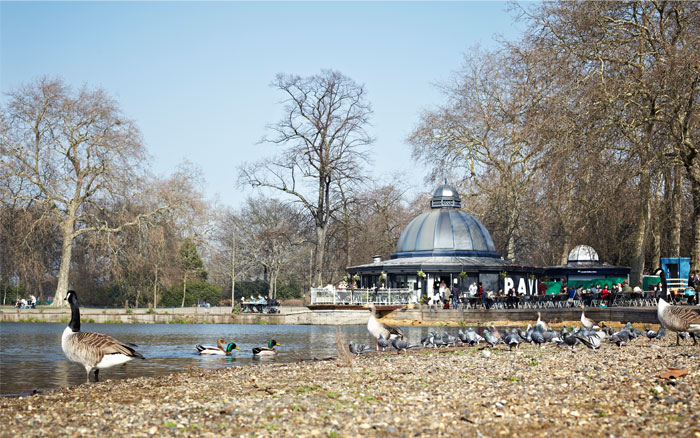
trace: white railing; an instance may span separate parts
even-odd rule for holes
[[[374,289],[346,289],[342,290],[334,288],[311,288],[311,305],[323,304],[332,305],[362,305],[372,303],[379,305],[394,305],[415,304],[419,302],[420,295],[420,291],[406,288],[401,288],[379,289],[375,291]]]

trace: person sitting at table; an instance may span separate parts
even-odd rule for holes
[[[569,289],[568,293],[568,297],[567,302],[571,305],[573,306],[574,301],[577,297],[577,289],[573,287]]]
[[[606,283],[603,288],[601,292],[601,307],[605,307],[610,305],[610,302],[611,292],[607,283]],[[602,303],[607,303],[605,304]]]
[[[515,308],[516,298],[516,292],[515,288],[507,288],[505,293],[506,299],[506,307],[509,308]]]
[[[625,280],[622,285],[621,291],[626,293],[630,293],[634,291],[633,290],[629,285],[627,281]]]
[[[266,302],[265,298],[264,298],[260,295],[258,295],[257,303],[260,304],[265,304]]]

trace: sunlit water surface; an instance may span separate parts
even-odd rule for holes
[[[130,377],[165,375],[192,368],[211,369],[233,366],[258,365],[273,362],[294,362],[307,359],[337,356],[336,338],[338,327],[346,341],[374,345],[374,339],[370,337],[365,326],[258,325],[216,324],[89,324],[85,323],[81,325],[81,331],[94,331],[110,335],[124,342],[130,342],[138,345],[137,349],[147,360],[133,360],[129,363],[100,371],[100,380],[120,379]],[[67,324],[59,323],[0,323],[0,395],[14,395],[81,384],[85,382],[85,370],[83,366],[66,360],[61,348],[61,335]],[[240,349],[234,351],[232,356],[199,356],[194,348],[196,344],[216,345],[216,340],[221,337],[228,342],[235,342]],[[282,347],[277,347],[278,355],[270,360],[253,360],[251,351],[254,346],[266,346],[269,339],[275,339]],[[417,343],[431,329],[423,327],[407,327],[402,329],[411,342]]]

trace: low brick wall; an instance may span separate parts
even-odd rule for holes
[[[136,309],[129,313],[122,309],[81,309],[81,320],[99,323],[119,322],[124,323],[172,323],[247,324],[292,324],[335,325],[365,325],[370,313],[365,310],[335,310],[311,311],[303,306],[292,308],[281,308],[280,314],[264,314],[250,313],[232,314],[229,308],[195,309],[157,309],[150,313],[145,309]],[[422,325],[440,325],[450,323],[474,324],[495,321],[535,321],[537,317],[537,310],[527,309],[503,310],[430,310],[426,308],[417,309],[400,309],[380,315],[401,321],[413,321]],[[611,308],[586,308],[586,316],[596,321],[626,322],[658,324],[656,308],[650,307],[615,307]],[[68,322],[70,318],[70,309],[27,309],[19,311],[9,307],[5,307],[0,310],[0,322]],[[543,320],[553,323],[564,321],[579,321],[582,311],[576,307],[563,309],[540,309]]]

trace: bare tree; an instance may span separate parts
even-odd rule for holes
[[[673,67],[669,63],[678,49],[693,32],[697,33],[697,27],[690,26],[693,14],[697,15],[697,5],[686,6],[684,2],[578,2],[546,3],[532,14],[534,26],[530,33],[532,39],[539,47],[548,48],[553,57],[565,54],[572,60],[571,67],[578,72],[578,80],[587,90],[590,107],[598,116],[598,134],[608,140],[607,148],[638,171],[634,177],[637,183],[639,204],[634,232],[631,280],[632,285],[641,284],[641,277],[644,270],[645,250],[650,229],[653,182],[661,168],[657,164],[665,160],[668,141],[663,134],[664,112],[669,103]]]
[[[257,187],[269,187],[289,194],[304,207],[314,220],[316,235],[313,269],[313,280],[317,286],[323,283],[322,275],[324,266],[327,231],[333,213],[340,205],[336,182],[340,180],[359,180],[367,157],[364,148],[374,141],[366,130],[371,112],[364,87],[338,72],[323,70],[320,74],[304,78],[298,76],[279,74],[273,85],[285,94],[285,116],[276,124],[269,127],[274,134],[264,140],[275,144],[287,146],[285,150],[273,159],[243,165],[240,170],[240,182]]]
[[[126,205],[139,197],[138,190],[144,176],[143,167],[146,157],[139,131],[132,121],[123,116],[116,103],[102,89],[92,90],[86,87],[74,92],[60,80],[43,78],[10,93],[8,105],[2,108],[2,127],[0,131],[0,171],[12,179],[14,192],[6,194],[24,202],[42,205],[58,220],[63,240],[57,290],[52,304],[59,306],[65,305],[63,299],[68,288],[74,240],[84,234],[94,232],[117,232],[164,208],[160,207],[150,212],[140,212],[119,223],[113,222],[107,217],[99,217],[96,213]]]
[[[492,205],[494,213],[500,214],[506,237],[506,251],[509,259],[515,258],[515,244],[519,227],[519,212],[526,192],[536,174],[540,162],[537,158],[540,151],[536,133],[543,120],[534,116],[547,115],[538,111],[538,105],[547,90],[546,76],[532,67],[534,63],[528,53],[506,50],[498,53],[476,53],[466,58],[465,66],[453,85],[444,88],[448,103],[434,110],[423,114],[419,125],[408,139],[413,148],[414,157],[428,162],[432,166],[433,179],[439,180],[453,172],[460,172],[483,192],[499,200]],[[497,184],[487,184],[492,180]]]

